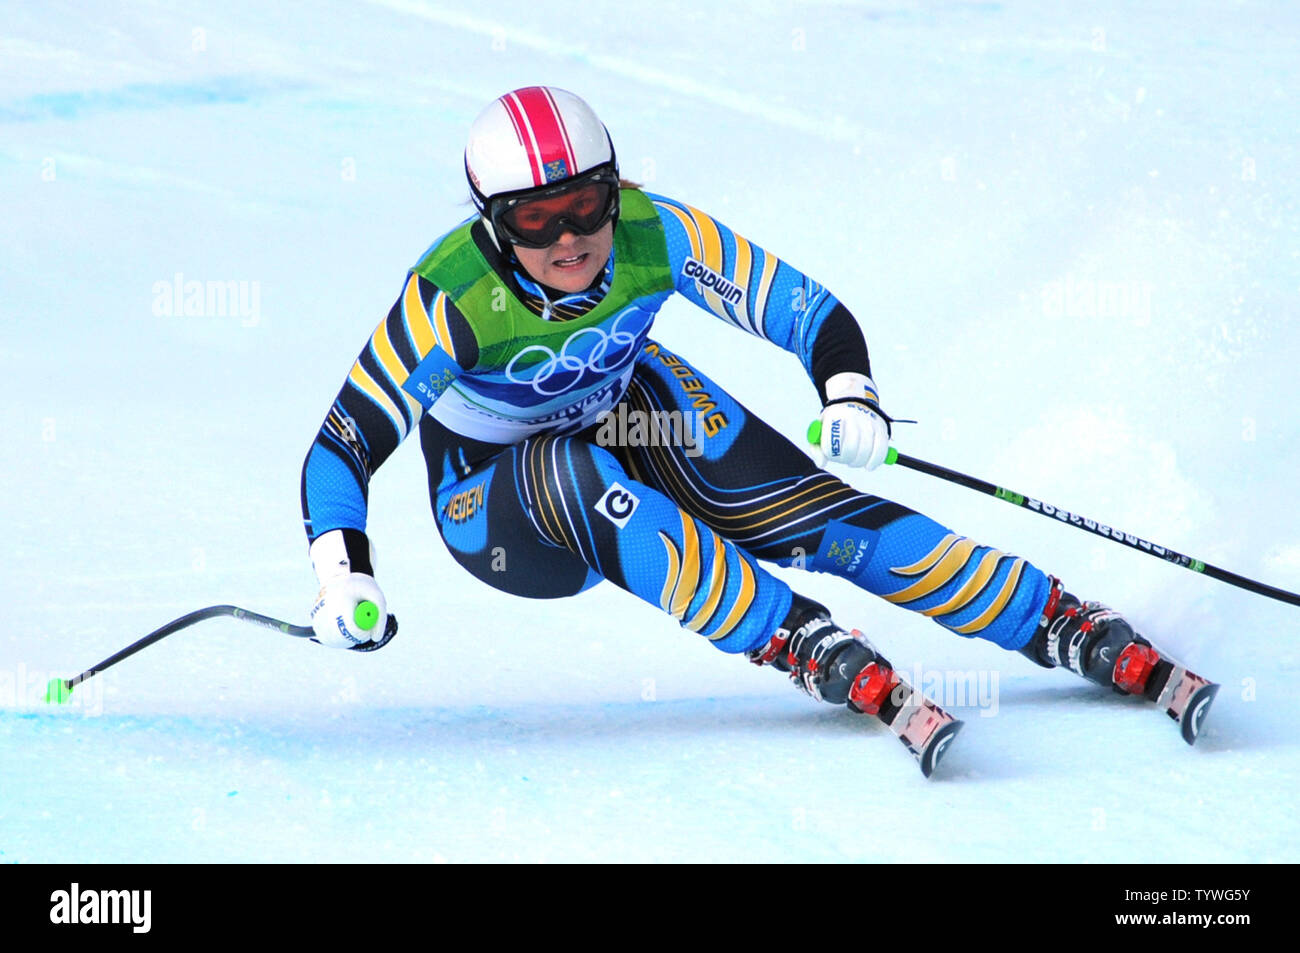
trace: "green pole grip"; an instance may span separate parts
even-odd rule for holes
[[[376,604],[368,600],[364,600],[357,605],[354,614],[354,621],[361,630],[368,631],[376,626],[379,616],[379,610]]]

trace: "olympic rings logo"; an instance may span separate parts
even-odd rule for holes
[[[856,545],[853,539],[848,539],[843,541],[843,546],[838,542],[833,542],[827,553],[828,558],[834,558],[837,566],[844,567],[851,561],[856,552]]]
[[[608,333],[597,326],[578,330],[568,337],[557,354],[545,345],[531,345],[519,351],[505,368],[504,374],[511,383],[530,386],[537,393],[544,396],[558,396],[573,388],[589,372],[607,374],[621,369],[635,357],[639,342],[649,328],[648,316],[636,309],[628,309],[616,318]],[[531,377],[515,376],[519,363],[531,353],[543,354],[543,359],[531,368]],[[623,318],[639,314],[647,318],[635,334],[619,328]],[[582,350],[584,344],[590,344],[586,352]],[[560,379],[552,381],[558,374]]]

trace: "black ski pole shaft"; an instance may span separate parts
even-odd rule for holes
[[[313,638],[313,627],[296,625],[232,605],[216,605],[197,610],[169,622],[71,679],[52,678],[47,688],[46,701],[64,701],[77,685],[168,636],[205,620],[227,616],[276,630],[298,638]],[[381,644],[387,642],[397,630],[397,621],[391,614]]]
[[[1076,527],[1190,570],[1249,591],[1300,607],[1300,595],[1253,580],[1147,541],[1128,533],[1080,516],[1017,492],[947,468],[898,453],[894,448],[890,448],[884,463],[898,465],[984,493],[1068,525]]]

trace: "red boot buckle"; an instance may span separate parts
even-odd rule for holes
[[[855,679],[849,694],[849,701],[864,714],[875,715],[879,714],[881,706],[899,680],[891,669],[880,667],[875,661],[865,667]]]
[[[1120,654],[1116,661],[1113,678],[1117,687],[1130,694],[1143,694],[1147,680],[1161,656],[1151,647],[1132,642]]]
[[[787,634],[784,638],[778,631],[769,641],[763,649],[751,655],[750,660],[753,664],[761,666],[773,662],[785,648],[789,638]]]

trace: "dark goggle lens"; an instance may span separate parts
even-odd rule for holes
[[[589,182],[570,191],[556,195],[517,202],[503,211],[499,219],[509,239],[515,243],[543,247],[553,244],[567,227],[581,235],[591,234],[600,229],[611,217],[613,209],[613,186],[605,182]]]

